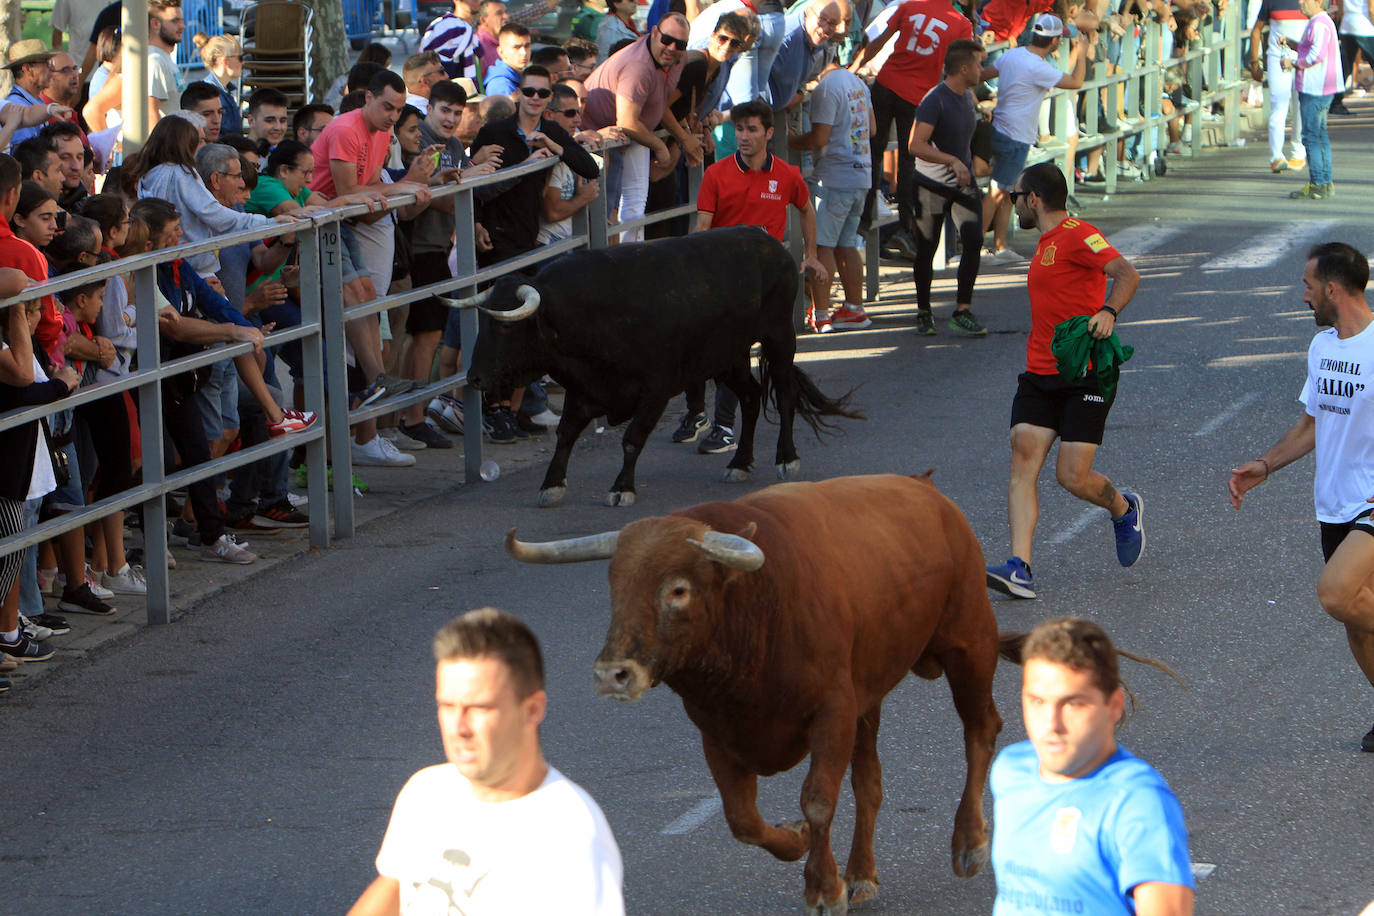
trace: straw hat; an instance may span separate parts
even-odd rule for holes
[[[46,62],[54,56],[54,52],[40,39],[24,39],[12,44],[9,51],[10,61],[6,66],[11,69],[27,64]]]

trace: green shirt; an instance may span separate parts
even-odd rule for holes
[[[260,174],[256,186],[244,208],[249,212],[273,217],[275,208],[282,203],[289,201],[305,207],[312,192],[307,185],[293,198],[280,180],[276,177]]]

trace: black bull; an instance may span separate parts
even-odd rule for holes
[[[710,379],[729,387],[740,399],[741,419],[737,449],[727,469],[726,480],[745,480],[752,469],[755,427],[760,410],[771,396],[780,421],[775,466],[781,480],[797,476],[801,468],[793,438],[793,420],[797,413],[819,434],[830,416],[861,417],[844,398],[828,399],[794,362],[796,344],[792,315],[799,284],[798,267],[784,245],[757,228],[736,226],[669,240],[576,252],[544,264],[535,277],[504,276],[481,301],[484,315],[467,377],[470,385],[487,392],[509,391],[548,374],[567,390],[556,448],[538,497],[539,506],[557,505],[565,494],[567,465],[574,443],[591,420],[604,415],[613,425],[629,421],[622,440],[623,465],[606,499],[607,505],[631,505],[635,499],[635,463],[669,401],[690,384]],[[750,350],[760,343],[760,378],[751,373]],[[508,320],[517,309],[528,317]]]

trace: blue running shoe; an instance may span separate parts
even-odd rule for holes
[[[1013,556],[1005,563],[1000,566],[988,567],[986,571],[986,581],[989,588],[1015,598],[1033,599],[1037,597],[1034,587],[1033,575],[1028,565],[1021,558]]]
[[[1124,567],[1130,567],[1138,561],[1143,552],[1145,541],[1143,525],[1143,500],[1139,494],[1131,492],[1123,492],[1123,498],[1127,501],[1129,508],[1120,518],[1112,518],[1115,533],[1116,551],[1120,564]]]

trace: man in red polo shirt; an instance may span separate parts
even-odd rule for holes
[[[716,162],[704,172],[698,195],[697,232],[717,227],[748,225],[759,227],[781,241],[785,236],[788,205],[795,206],[800,213],[804,250],[801,272],[828,275],[817,257],[815,213],[811,204],[809,189],[798,168],[774,157],[768,150],[774,132],[772,107],[759,99],[735,106],[730,112],[739,151],[733,156]],[[736,443],[733,427],[739,399],[727,388],[717,385],[715,424],[697,448],[703,455],[734,451]],[[693,442],[707,423],[704,411],[704,381],[687,389],[688,412],[672,441]],[[856,315],[847,316],[865,327],[869,323],[861,308]]]
[[[987,569],[987,586],[1015,598],[1036,598],[1030,563],[1032,538],[1038,515],[1037,481],[1054,439],[1060,439],[1056,476],[1061,485],[1074,496],[1108,510],[1112,517],[1119,563],[1128,567],[1137,562],[1144,545],[1142,500],[1137,493],[1119,491],[1092,464],[1115,393],[1101,390],[1091,369],[1086,378],[1062,379],[1051,346],[1057,324],[1079,316],[1089,316],[1087,330],[1097,341],[1112,337],[1118,315],[1131,300],[1139,284],[1139,272],[1090,224],[1070,217],[1066,209],[1068,190],[1064,176],[1054,162],[1042,162],[1022,171],[1010,195],[1022,229],[1038,228],[1042,233],[1026,279],[1033,324],[1027,345],[1027,371],[1020,375],[1011,418],[1012,457],[1008,492],[1012,555],[1005,564]],[[1109,295],[1106,288],[1108,276],[1114,281]]]
[[[912,188],[915,158],[908,147],[917,107],[925,96],[944,78],[943,69],[946,50],[954,41],[973,38],[971,22],[947,0],[906,0],[892,16],[885,31],[865,49],[855,69],[861,68],[876,56],[895,35],[896,41],[891,54],[879,71],[871,90],[876,129],[871,139],[872,171],[876,189],[888,143],[890,128],[895,120],[898,159],[896,195],[899,211],[899,229],[894,243],[914,258]],[[876,190],[870,196],[866,209],[871,218]]]

